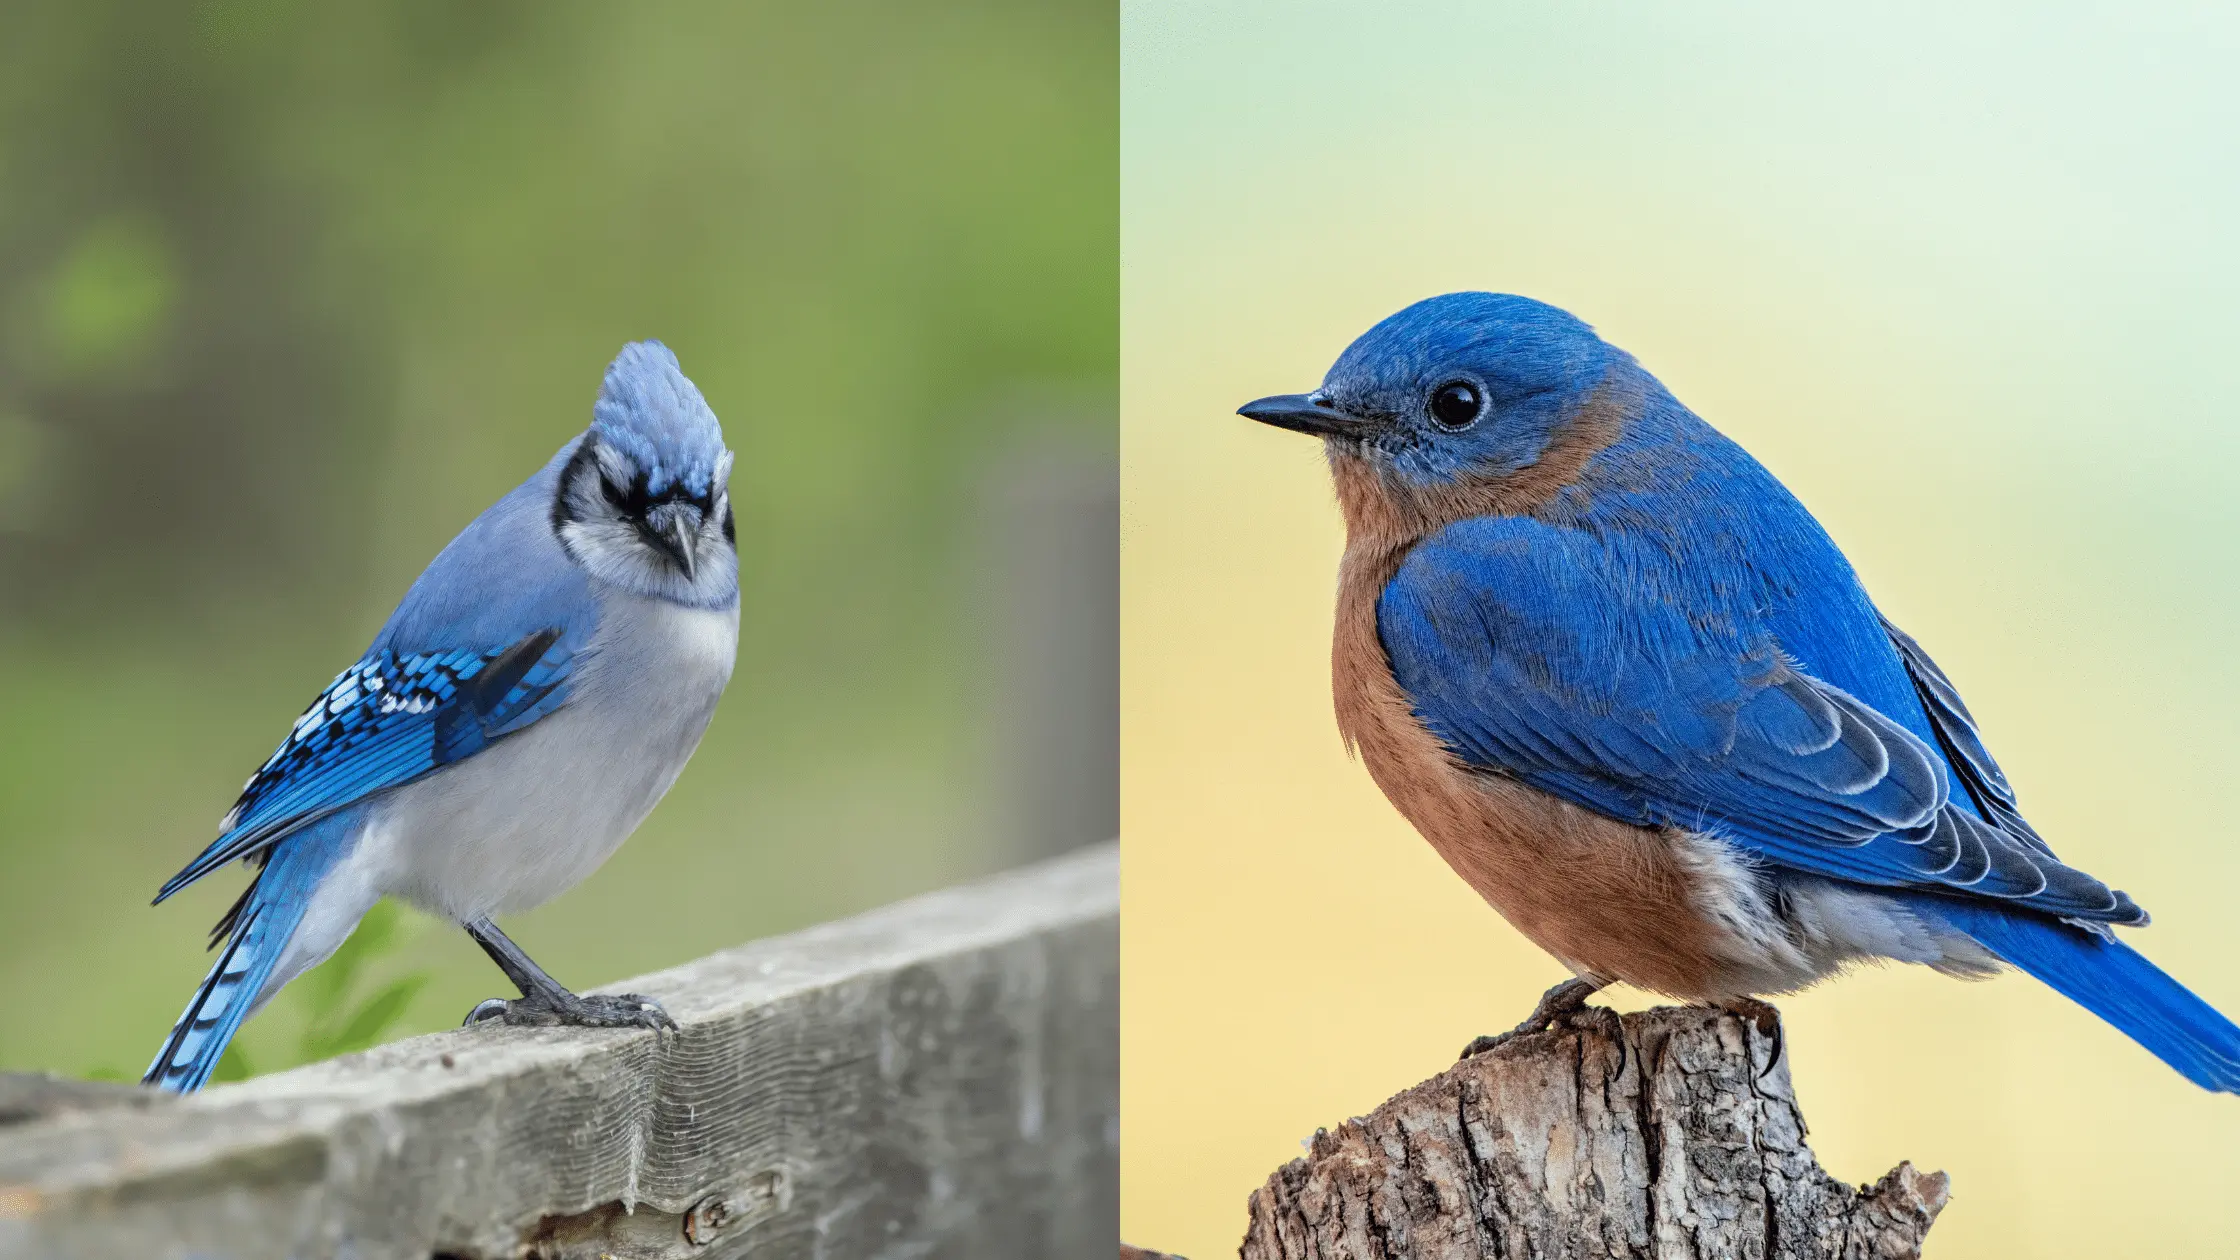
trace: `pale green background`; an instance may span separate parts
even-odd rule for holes
[[[2239,251],[2240,16],[2214,6],[1194,3],[1123,5],[1124,410],[1125,1233],[1133,1241],[1203,1257],[1230,1253],[1242,1235],[1244,1197],[1311,1134],[1438,1070],[1471,1035],[1510,1025],[1560,973],[1453,879],[1344,756],[1328,713],[1327,631],[1340,528],[1313,445],[1229,415],[1247,398],[1310,388],[1350,337],[1409,300],[1462,287],[1522,291],[1578,312],[1766,462],[1821,515],[1883,604],[1958,679],[2038,827],[2067,858],[2133,892],[2158,921],[2131,939],[2228,1011],[2240,1012],[2240,855],[2227,798],[2240,751],[2240,673],[2234,657]],[[1957,1197],[1930,1241],[1932,1257],[2240,1254],[2240,1100],[2205,1095],[2088,1015],[2019,977],[1972,986],[1895,968],[1853,977],[1783,1003],[1813,1144],[1838,1177],[1871,1180],[1903,1156],[1953,1172]]]
[[[1116,16],[1108,4],[1001,0],[942,4],[151,3],[55,1],[0,5],[0,903],[0,1068],[140,1072],[207,965],[201,937],[243,881],[227,870],[157,910],[147,898],[192,855],[306,702],[353,659],[436,548],[585,425],[604,366],[625,339],[665,338],[712,403],[738,456],[734,482],[744,597],[739,669],[700,754],[642,832],[581,889],[508,927],[561,980],[586,988],[974,874],[1003,863],[985,558],[989,469],[1041,445],[1109,450],[1116,362]],[[433,970],[406,1028],[445,1027],[504,982],[463,934],[422,921],[408,948],[376,971]],[[242,1037],[260,1067],[287,1061],[300,1015],[286,995]]]

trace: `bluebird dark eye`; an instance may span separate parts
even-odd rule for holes
[[[1429,406],[1432,417],[1441,427],[1451,430],[1464,429],[1477,420],[1483,409],[1483,397],[1478,387],[1467,381],[1453,381],[1439,387],[1432,394]]]

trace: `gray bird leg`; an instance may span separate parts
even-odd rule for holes
[[[564,988],[530,958],[486,917],[463,926],[523,995],[515,1000],[489,999],[477,1005],[463,1022],[464,1026],[495,1020],[511,1026],[636,1027],[673,1030],[678,1026],[656,1000],[638,994],[578,996]]]
[[[1496,1035],[1482,1035],[1474,1039],[1463,1051],[1460,1058],[1466,1059],[1493,1049],[1515,1038],[1549,1030],[1574,1017],[1617,1019],[1615,1013],[1605,1008],[1588,1008],[1585,1000],[1604,986],[1606,982],[1575,977],[1550,988],[1542,996],[1527,1019],[1508,1032]],[[1622,1048],[1622,1037],[1613,1037]]]

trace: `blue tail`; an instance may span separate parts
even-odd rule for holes
[[[182,1093],[194,1091],[206,1083],[241,1024],[258,1007],[320,880],[350,848],[357,820],[353,812],[324,819],[283,840],[271,850],[267,863],[228,918],[227,943],[142,1079],[143,1083]]]
[[[1939,899],[1933,911],[2004,960],[2035,977],[2107,1021],[2190,1080],[2209,1090],[2240,1093],[2240,1028],[2126,944],[2046,919],[1986,906]]]

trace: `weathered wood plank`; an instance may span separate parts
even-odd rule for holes
[[[679,1033],[485,1028],[436,1034],[151,1107],[67,1108],[0,1129],[0,1256],[270,1257],[763,1256],[1023,1258],[1111,1254],[1117,1234],[1117,855],[1109,845],[612,986],[657,996],[682,1025]]]

